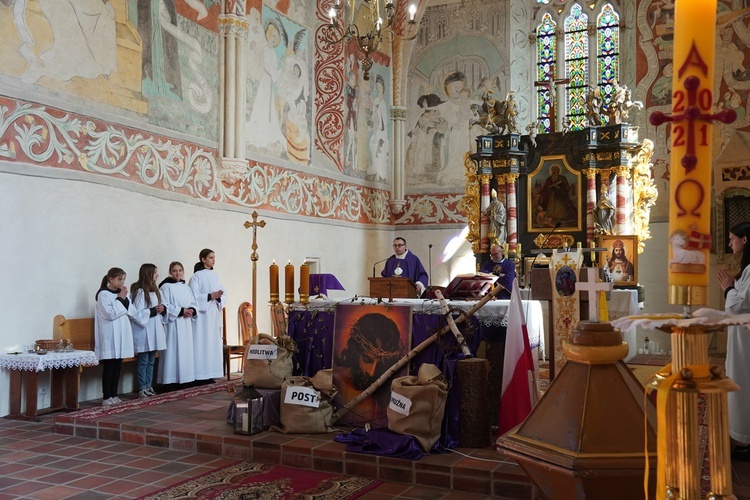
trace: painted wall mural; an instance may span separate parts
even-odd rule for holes
[[[473,2],[471,9],[465,8],[460,4],[443,4],[427,8],[420,23],[420,28],[409,65],[408,109],[405,165],[407,190],[424,192],[431,190],[458,192],[465,188],[463,158],[466,152],[475,150],[475,137],[488,131],[473,123],[482,113],[482,97],[490,91],[497,100],[503,100],[508,90],[505,86],[509,72],[507,43],[504,39],[505,27],[505,11],[496,1]]]
[[[0,97],[0,159],[19,165],[31,163],[40,166],[101,175],[183,195],[198,200],[227,203],[239,206],[365,224],[388,224],[392,222],[388,207],[389,191],[381,189],[374,189],[319,176],[308,175],[260,162],[251,162],[246,172],[224,171],[216,161],[216,151],[199,145],[108,123],[45,106]]]
[[[219,0],[3,0],[0,4],[0,48],[5,63],[0,68],[0,81],[54,97],[64,96],[71,102],[100,112],[115,113],[200,137],[215,139],[218,134],[218,112],[216,104],[218,84],[218,38],[215,19],[221,6]]]
[[[248,119],[246,127],[246,141],[250,151],[304,165],[310,164],[311,134],[311,84],[309,38],[309,30],[270,8],[264,6],[260,14],[254,7],[248,15],[250,26],[248,42],[248,72],[247,85]]]
[[[750,0],[719,0],[718,7],[715,65],[715,105],[718,110],[732,107],[737,113],[737,120],[731,124],[715,123],[713,127],[713,154],[721,168],[732,170],[728,165],[746,164],[750,153],[750,68]],[[653,111],[671,112],[672,52],[674,14],[674,0],[641,0],[637,7],[638,44],[637,73],[639,80],[635,94],[644,100],[647,109],[643,116],[649,116]],[[654,142],[662,147],[656,148],[654,156],[654,177],[661,192],[669,192],[669,127],[648,127],[648,136],[655,138]],[[668,213],[667,197],[660,197],[652,212],[652,217],[666,217]]]

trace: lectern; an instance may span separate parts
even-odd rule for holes
[[[388,298],[389,300],[395,298],[418,298],[416,287],[410,279],[402,277],[368,277],[370,284],[370,297],[377,298]]]

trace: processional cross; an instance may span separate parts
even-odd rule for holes
[[[553,67],[548,80],[534,81],[534,87],[545,87],[550,94],[550,109],[549,113],[550,125],[550,133],[554,133],[556,126],[555,103],[555,96],[553,92],[555,85],[558,85],[570,83],[570,78],[556,79],[553,78],[554,72],[554,67]]]
[[[613,284],[609,282],[597,282],[599,274],[599,268],[587,267],[587,282],[577,281],[575,285],[576,290],[580,292],[583,291],[588,291],[589,317],[589,322],[598,322],[606,319],[599,317],[599,310],[600,290],[605,292],[613,290]]]
[[[258,303],[257,298],[257,262],[259,258],[257,251],[257,227],[264,228],[267,223],[263,220],[258,221],[258,214],[256,210],[251,214],[253,222],[247,221],[243,224],[246,229],[253,228],[253,234],[251,259],[252,263],[252,299],[256,310],[252,316],[253,320],[253,334],[257,335],[257,307]]]

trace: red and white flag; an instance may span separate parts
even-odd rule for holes
[[[516,278],[513,283],[510,302],[508,310],[508,323],[505,347],[504,364],[498,427],[498,436],[502,435],[523,421],[531,411],[535,398],[532,397],[536,390],[529,381],[533,380],[534,365],[522,303],[519,286]]]

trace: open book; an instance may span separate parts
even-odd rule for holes
[[[495,274],[478,273],[474,274],[465,274],[455,276],[446,288],[443,295],[448,299],[455,300],[463,300],[478,299],[484,296],[491,288],[494,283],[498,278]]]

